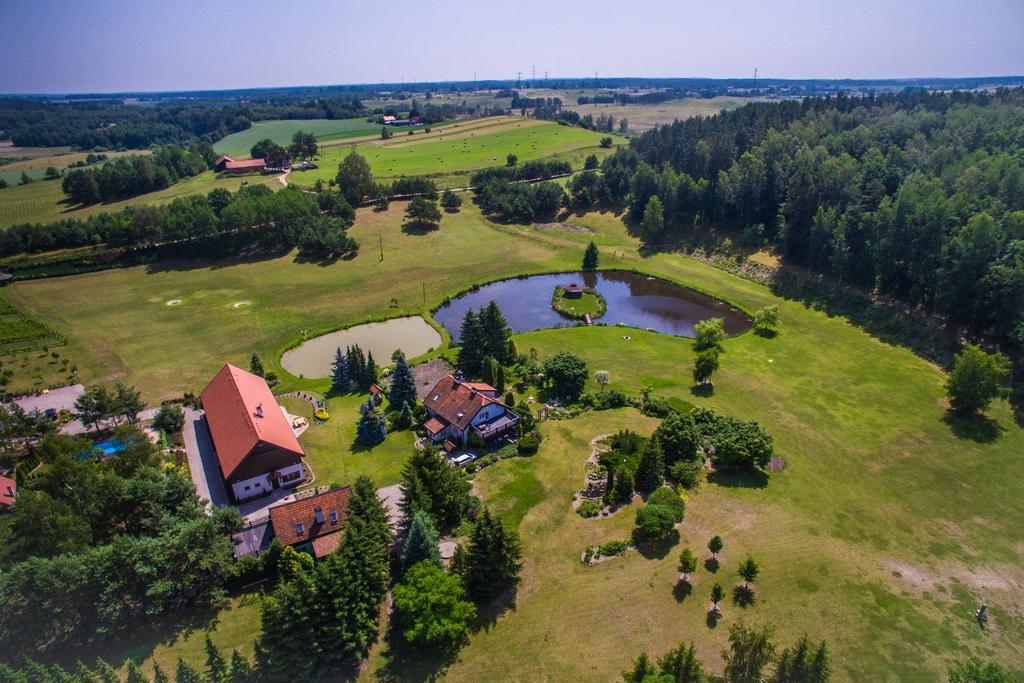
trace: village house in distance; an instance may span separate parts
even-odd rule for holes
[[[463,381],[460,372],[439,380],[423,400],[430,418],[423,424],[430,438],[435,443],[448,441],[465,446],[472,435],[476,435],[485,442],[491,442],[513,431],[519,423],[519,417],[505,404],[496,397],[496,389],[488,384]]]
[[[270,493],[274,489],[296,486],[304,480],[305,468],[302,460],[304,453],[284,412],[278,404],[264,378],[226,363],[202,393],[201,398],[213,444],[227,488],[237,502]]]

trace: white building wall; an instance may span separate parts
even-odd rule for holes
[[[270,472],[232,484],[232,490],[236,500],[245,500],[267,494],[273,490],[272,484],[267,478]],[[303,480],[303,465],[299,463],[294,465],[276,470],[279,476],[285,477],[297,473],[301,475],[290,481],[281,483],[281,488],[288,488],[300,484]]]

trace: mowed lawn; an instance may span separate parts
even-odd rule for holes
[[[455,175],[465,182],[471,172],[484,168],[504,165],[508,154],[515,154],[520,162],[541,159],[564,159],[581,166],[582,158],[591,153],[608,153],[598,146],[603,134],[540,120],[509,117],[500,125],[446,129],[443,135],[425,135],[419,130],[411,136],[397,128],[394,137],[387,141],[377,140],[360,144],[355,149],[368,160],[375,177],[381,181],[389,181],[401,176],[428,176],[438,178]],[[352,151],[345,144],[326,148],[320,156],[319,169],[292,174],[294,182],[309,185],[319,178],[325,181],[335,177],[339,162]]]
[[[594,104],[576,105],[575,98],[565,108],[576,112],[583,116],[589,114],[596,118],[601,115],[611,115],[618,121],[623,118],[628,119],[630,133],[642,132],[660,124],[664,124],[697,116],[712,116],[724,110],[732,110],[750,102],[751,98],[720,96],[712,98],[687,98],[668,101],[656,104]]]
[[[26,185],[9,187],[0,191],[0,229],[23,223],[48,223],[71,218],[83,219],[95,214],[118,211],[129,205],[158,205],[197,193],[207,193],[216,188],[223,188],[233,192],[244,184],[265,184],[276,190],[282,187],[276,176],[250,175],[246,176],[224,176],[209,171],[185,179],[165,189],[118,201],[84,206],[70,204],[61,187],[61,180],[40,180]]]
[[[1024,433],[1003,401],[994,405],[989,431],[946,423],[942,370],[904,350],[881,342],[843,320],[776,297],[765,288],[684,257],[667,254],[644,258],[613,214],[574,216],[547,227],[498,226],[483,220],[469,203],[428,236],[410,236],[400,230],[402,203],[385,212],[360,211],[352,233],[364,245],[356,259],[331,265],[297,263],[292,256],[244,263],[165,264],[153,272],[140,268],[18,284],[8,290],[15,299],[93,354],[88,364],[77,358],[85,381],[119,378],[139,386],[148,402],[201,388],[225,360],[246,366],[253,349],[283,378],[282,388],[323,389],[323,381],[305,382],[283,373],[276,358],[304,330],[328,329],[373,317],[419,311],[471,283],[508,275],[577,266],[587,240],[598,242],[604,267],[635,267],[718,295],[750,311],[767,304],[780,305],[781,333],[771,340],[749,332],[727,341],[711,397],[692,393],[690,341],[651,333],[602,326],[533,332],[516,337],[519,350],[537,349],[542,358],[564,349],[580,354],[591,368],[610,372],[611,387],[633,392],[651,384],[654,392],[762,423],[787,465],[765,484],[726,478],[706,484],[690,498],[681,539],[700,551],[712,534],[722,534],[726,544],[717,578],[701,568],[688,598],[674,591],[679,544],[649,558],[636,553],[592,568],[578,563],[585,544],[626,537],[633,524],[631,508],[607,520],[582,520],[571,511],[571,492],[581,485],[590,438],[628,426],[648,434],[658,422],[628,409],[544,423],[545,441],[536,457],[505,461],[477,475],[476,491],[523,535],[525,568],[516,608],[485,624],[442,674],[452,680],[612,680],[643,648],[657,656],[682,639],[693,639],[707,665],[717,670],[730,623],[772,623],[778,644],[789,645],[802,634],[828,639],[838,680],[940,680],[949,662],[968,653],[991,656],[1024,674],[1024,616],[1017,605],[1024,582],[1024,508]],[[352,449],[356,396],[331,401],[332,419],[303,436],[319,481],[343,483],[364,471],[386,484],[400,468],[405,435],[394,434],[379,448],[364,454]],[[719,580],[728,591],[739,581],[734,570],[748,552],[761,563],[756,605],[742,609],[726,599],[723,618],[713,630],[704,620],[711,583]],[[383,644],[375,650],[367,680],[381,673],[415,679],[437,672],[437,664],[402,656],[390,660]],[[992,617],[986,632],[977,628],[972,611],[987,599]]]
[[[224,154],[235,157],[249,158],[251,146],[264,139],[270,139],[278,144],[286,146],[290,144],[292,137],[296,131],[311,133],[319,140],[334,140],[365,135],[379,131],[381,125],[367,122],[366,116],[346,119],[275,120],[255,122],[249,129],[230,134],[214,144],[214,149],[217,154]]]

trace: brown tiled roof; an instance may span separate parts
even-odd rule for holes
[[[339,531],[320,536],[314,539],[312,546],[314,556],[318,559],[322,558],[334,552],[338,547],[342,538],[342,533]]]
[[[276,537],[285,545],[294,545],[335,534],[343,529],[348,510],[348,500],[352,492],[351,486],[333,490],[270,508],[270,516]],[[317,509],[321,511],[323,522],[318,522],[316,513]],[[302,532],[298,532],[298,523],[302,523]],[[332,520],[332,512],[337,520]]]
[[[370,394],[376,396],[382,392],[381,387],[375,383],[370,385],[369,392]]]
[[[215,160],[214,165],[215,167],[220,165],[223,162],[232,162],[235,160],[230,157],[226,155],[221,155]]]
[[[441,431],[445,426],[445,424],[436,418],[432,417],[426,421],[424,425],[428,432],[435,434]]]
[[[0,476],[0,506],[10,507],[14,504],[17,487],[16,481],[12,478],[4,476]]]
[[[304,453],[265,380],[260,377],[227,363],[200,395],[223,475],[228,480],[250,453],[258,446],[269,446],[292,452],[301,457]]]
[[[480,382],[464,382],[465,385],[471,388],[474,388],[482,392],[491,392],[496,393],[497,390],[492,386],[486,383]]]
[[[265,159],[251,159],[247,160],[227,160],[225,163],[225,169],[261,169],[265,167],[266,163]]]
[[[449,375],[438,382],[431,390],[424,399],[424,405],[431,411],[439,416],[442,420],[454,425],[460,430],[465,429],[470,423],[473,418],[483,407],[493,404],[505,406],[501,401],[487,396],[481,393],[480,387],[490,385],[472,384],[463,382]]]

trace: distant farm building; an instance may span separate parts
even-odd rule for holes
[[[384,121],[385,125],[397,127],[405,127],[421,125],[420,118],[416,116],[406,119],[397,119],[399,118],[385,116]]]
[[[318,494],[270,508],[270,517],[275,537],[284,545],[289,545],[308,553],[319,559],[335,551],[339,544],[348,514],[348,500],[352,493],[351,487],[345,487]]]
[[[303,481],[305,472],[302,460],[304,453],[283,410],[278,405],[264,379],[227,363],[200,396],[206,414],[206,418],[223,477],[232,496],[239,501],[267,494],[276,489],[296,486]]]
[[[430,418],[423,424],[433,443],[451,441],[465,445],[470,435],[474,434],[486,442],[490,442],[513,431],[519,423],[519,417],[497,398],[495,387],[482,383],[463,382],[458,376],[448,375],[435,385],[423,401]]]
[[[265,159],[234,160],[224,154],[215,161],[214,165],[215,171],[231,174],[256,173],[264,172],[268,167]]]

